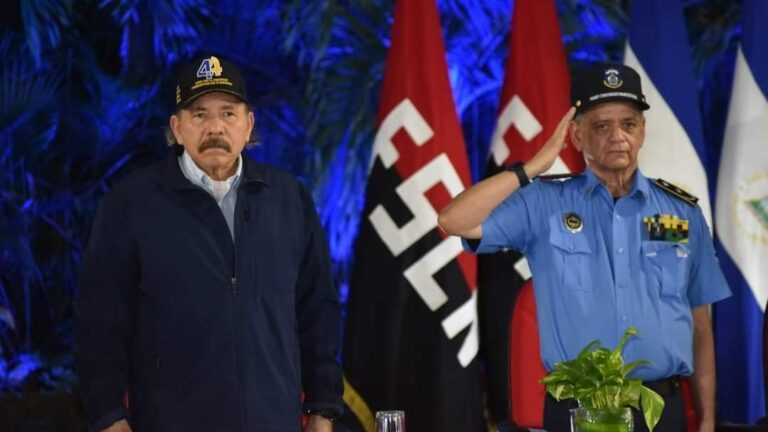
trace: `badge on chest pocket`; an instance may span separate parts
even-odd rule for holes
[[[560,218],[550,220],[550,243],[553,247],[553,258],[554,270],[562,273],[562,286],[566,289],[585,292],[592,291],[592,281],[590,269],[593,252],[585,230],[583,218],[574,212],[567,212]]]

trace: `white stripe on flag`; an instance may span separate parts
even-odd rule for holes
[[[764,311],[768,296],[768,272],[765,267],[768,262],[768,101],[759,88],[743,53],[739,47],[734,74],[734,83],[727,122],[717,187],[717,231],[721,242],[748,283],[760,308]]]
[[[686,190],[699,198],[698,204],[701,208],[711,233],[712,227],[711,210],[706,172],[693,145],[684,128],[639,61],[632,48],[630,40],[626,50],[624,63],[637,71],[641,78],[646,99],[651,108],[645,112],[646,122],[646,139],[639,155],[639,165],[644,175],[651,177],[660,177]],[[668,72],[674,74],[673,69]]]

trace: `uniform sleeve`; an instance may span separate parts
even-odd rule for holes
[[[482,238],[474,241],[466,239],[461,240],[466,251],[476,253],[491,253],[509,249],[525,251],[531,239],[531,221],[530,210],[536,206],[534,202],[541,192],[538,181],[528,186],[524,189],[520,189],[511,195],[495,208],[482,224]]]
[[[693,260],[691,264],[690,283],[688,289],[688,299],[691,307],[695,307],[713,303],[729,297],[731,293],[721,269],[713,245],[713,241],[700,208],[697,205],[689,225],[689,242],[692,248]]]
[[[325,232],[316,213],[313,200],[308,192],[302,186],[301,195],[305,216],[305,245],[296,289],[297,295],[297,319],[299,326],[299,333],[301,354],[302,384],[305,395],[304,410],[329,410],[340,416],[343,412],[342,395],[343,391],[341,367],[338,359],[340,332],[340,310],[338,293],[331,276],[331,264]]]
[[[138,265],[132,240],[125,222],[125,213],[113,194],[109,195],[102,202],[95,220],[81,270],[79,291],[75,303],[75,364],[80,380],[80,388],[88,421],[92,430],[100,430],[129,415],[127,408],[124,404],[124,396],[128,388],[130,357],[130,345],[133,297],[138,285]]]

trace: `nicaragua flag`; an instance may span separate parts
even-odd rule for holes
[[[706,162],[705,146],[697,93],[696,83],[687,36],[682,6],[679,0],[644,0],[632,2],[629,33],[625,56],[625,64],[636,69],[642,80],[643,90],[651,109],[645,112],[647,123],[645,143],[639,155],[639,167],[646,176],[663,178],[695,195],[711,230],[712,224],[707,175],[705,170]]]
[[[726,421],[752,424],[765,413],[763,384],[762,343],[763,316],[768,298],[768,176],[768,51],[764,45],[768,37],[768,2],[761,0],[746,0],[744,4],[742,41],[737,53],[733,85],[717,184],[716,229],[720,243],[725,252],[720,251],[721,264],[733,292],[733,297],[715,305],[715,333],[717,342],[718,406],[720,421]]]
[[[700,198],[698,203],[710,229],[713,229],[708,185],[706,149],[698,100],[696,83],[687,36],[682,4],[679,0],[644,0],[632,2],[628,40],[625,55],[625,64],[635,69],[642,79],[643,91],[651,109],[645,112],[647,124],[645,142],[639,154],[639,167],[646,176],[664,178]],[[688,418],[688,430],[695,430],[697,422],[691,401],[686,390],[686,411]]]

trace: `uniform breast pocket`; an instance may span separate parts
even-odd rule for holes
[[[678,297],[684,293],[688,278],[690,249],[687,244],[664,241],[644,241],[641,246],[642,250],[644,269],[650,281],[655,281],[662,295]]]
[[[592,260],[592,250],[586,236],[582,233],[567,233],[552,230],[550,234],[550,242],[553,247],[552,249],[554,266],[552,270],[560,272],[562,277],[562,286],[566,289],[577,291],[587,292],[592,291],[592,279],[590,269],[590,264]]]

